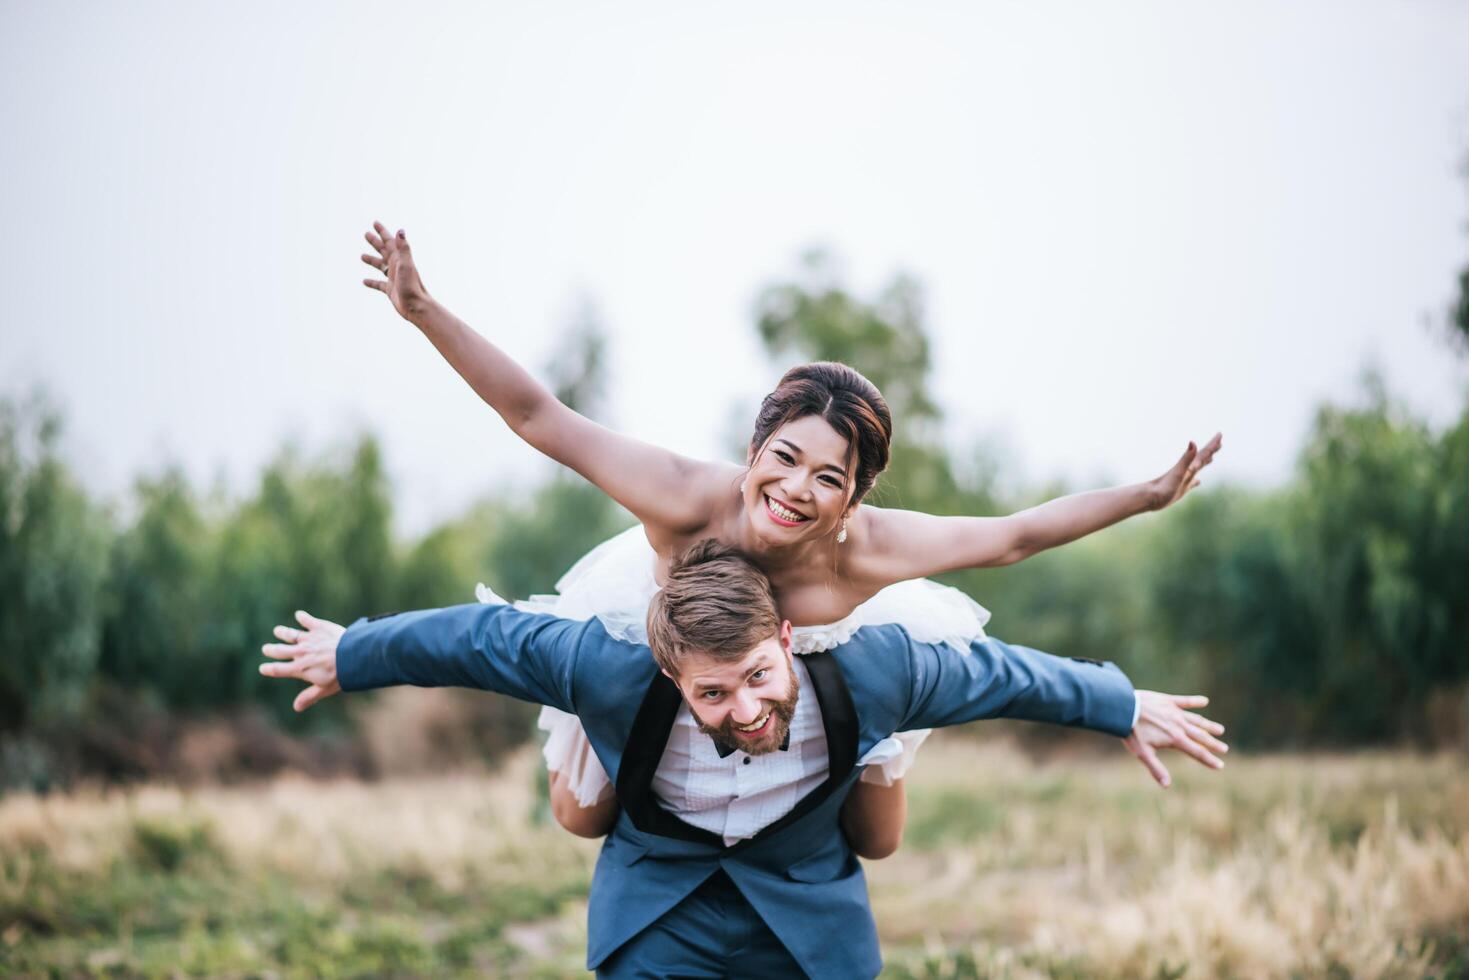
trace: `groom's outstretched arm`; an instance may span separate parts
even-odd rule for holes
[[[484,689],[574,712],[574,673],[582,640],[591,623],[523,612],[506,605],[473,604],[359,620],[346,630],[312,617],[299,617],[306,630],[278,627],[275,634],[285,643],[266,645],[262,652],[282,662],[262,665],[262,674],[302,679],[313,685],[296,700],[298,711],[337,690],[352,691],[399,685],[468,687]]]
[[[1013,718],[1086,728],[1125,738],[1133,728],[1136,699],[1131,682],[1115,665],[1098,661],[1063,658],[991,638],[971,643],[968,654],[962,654],[945,645],[908,642],[911,687],[910,712],[905,727],[933,728],[990,718]]]
[[[974,642],[964,655],[945,645],[922,644],[907,640],[910,675],[910,715],[904,727],[938,727],[986,718],[1009,717],[1086,728],[1124,738],[1126,746],[1165,789],[1172,779],[1156,753],[1160,749],[1176,749],[1211,769],[1223,768],[1219,756],[1229,749],[1217,736],[1224,734],[1224,727],[1187,709],[1206,706],[1208,699],[1200,696],[1181,696],[1134,690],[1129,680],[1114,664],[1081,658],[1063,658],[992,639]]]

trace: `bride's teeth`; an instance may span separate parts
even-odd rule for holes
[[[783,506],[771,498],[767,498],[771,511],[784,520],[792,522],[796,522],[805,521],[805,517]]]

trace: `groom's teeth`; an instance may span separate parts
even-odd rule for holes
[[[744,731],[753,731],[758,729],[764,725],[768,717],[768,712],[755,722],[748,726],[736,725],[736,727]]]

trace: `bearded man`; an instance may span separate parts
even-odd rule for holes
[[[1216,769],[1223,727],[1191,712],[1207,700],[1139,691],[1110,663],[1054,656],[988,639],[972,643],[968,652],[913,641],[900,626],[863,626],[848,643],[828,652],[791,657],[790,624],[779,617],[767,578],[738,552],[710,540],[696,546],[674,565],[648,609],[648,647],[611,638],[597,619],[579,621],[480,604],[362,619],[348,629],[299,613],[304,630],[280,627],[261,672],[311,684],[297,699],[298,711],[333,693],[398,685],[479,687],[577,714],[617,791],[622,811],[599,856],[589,896],[587,966],[603,977],[872,977],[882,966],[863,872],[840,828],[841,804],[874,752],[892,733],[1005,716],[1085,728],[1118,736],[1166,786],[1157,748],[1175,748]]]

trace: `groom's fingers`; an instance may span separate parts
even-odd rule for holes
[[[299,639],[300,631],[292,627],[278,625],[273,628],[273,635],[284,642],[291,643]]]
[[[1220,736],[1225,733],[1225,726],[1203,716],[1190,712],[1184,712],[1184,719],[1188,722],[1196,725],[1213,735]]]
[[[293,703],[294,711],[302,712],[327,695],[325,689],[318,685],[312,685],[298,694]]]
[[[304,610],[296,610],[294,615],[298,622],[308,630],[316,629],[323,621],[316,618]]]
[[[1135,755],[1158,783],[1165,789],[1171,785],[1171,777],[1166,767],[1159,758],[1153,748],[1145,742],[1140,742]]]
[[[1186,754],[1207,767],[1214,769],[1223,769],[1223,762],[1211,753],[1207,748],[1195,741],[1190,736],[1180,739],[1175,739],[1171,747]]]
[[[1181,695],[1172,695],[1172,699],[1175,705],[1180,708],[1187,709],[1201,708],[1208,705],[1209,701],[1208,697],[1200,695],[1183,696]]]
[[[1228,745],[1220,740],[1214,737],[1195,724],[1186,721],[1185,725],[1192,740],[1218,755],[1226,754],[1229,750]]]
[[[280,660],[293,660],[302,653],[302,649],[294,644],[266,644],[261,647],[261,652],[266,656]]]

